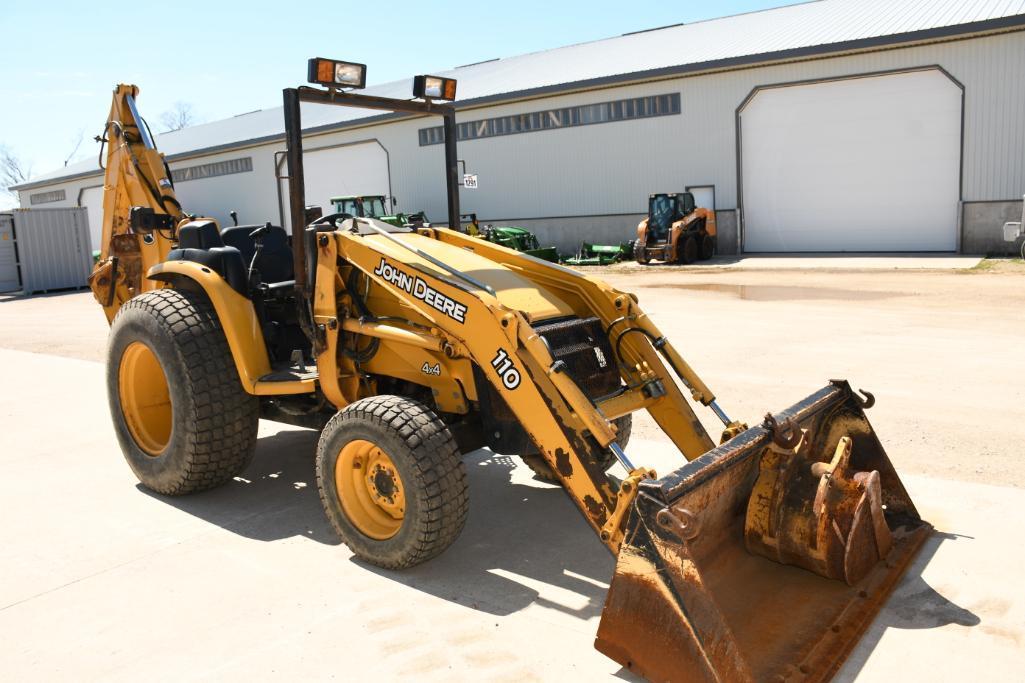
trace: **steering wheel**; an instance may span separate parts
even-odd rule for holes
[[[335,224],[339,221],[342,221],[354,218],[353,214],[345,213],[335,213],[320,217],[309,225],[316,225]]]

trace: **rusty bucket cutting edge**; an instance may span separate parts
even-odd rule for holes
[[[846,382],[836,381],[775,417],[775,424],[790,426],[800,438],[784,439],[769,426],[753,427],[660,480],[643,482],[631,513],[594,645],[600,652],[651,681],[826,681],[838,671],[933,528],[921,519],[864,414],[863,403]],[[823,492],[835,484],[849,496],[832,508]],[[886,526],[865,537],[865,519],[872,523],[871,504]],[[763,515],[748,510],[768,499],[771,504]],[[774,497],[763,495],[772,485],[785,488]],[[846,467],[852,476],[844,478],[836,467]]]

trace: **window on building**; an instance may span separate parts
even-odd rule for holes
[[[681,109],[680,95],[676,93],[635,98],[533,112],[459,123],[457,127],[457,139],[460,141],[570,127],[679,114]],[[419,145],[424,146],[444,143],[443,126],[419,129]]]
[[[32,205],[42,204],[63,201],[66,199],[66,194],[64,189],[50,191],[32,194],[29,197],[31,206]]]
[[[172,169],[172,179],[175,183],[224,175],[248,172],[252,172],[252,157],[245,157],[182,168]]]

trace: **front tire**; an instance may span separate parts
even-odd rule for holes
[[[162,288],[132,298],[121,307],[112,324],[108,345],[107,374],[108,398],[116,434],[127,462],[144,487],[165,495],[182,495],[220,486],[239,474],[249,463],[256,445],[259,402],[242,388],[229,346],[213,307],[203,294]]]
[[[634,259],[638,264],[647,265],[649,262],[645,252],[645,244],[643,240],[639,239],[634,241],[633,252]]]
[[[317,451],[317,482],[324,510],[334,529],[356,556],[370,563],[388,569],[408,568],[437,556],[456,540],[463,528],[469,508],[468,483],[456,441],[443,421],[432,411],[417,401],[397,396],[382,395],[356,401],[335,415],[323,430]]]
[[[679,252],[678,263],[685,265],[695,262],[698,258],[699,248],[697,237],[693,234],[689,234],[681,237],[683,243],[679,248]]]

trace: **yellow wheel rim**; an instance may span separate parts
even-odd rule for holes
[[[159,456],[169,443],[172,427],[172,408],[166,376],[159,362],[151,349],[142,342],[133,342],[124,350],[119,369],[119,389],[122,412],[129,430],[137,445],[150,456]]]
[[[405,500],[403,484],[393,461],[383,450],[366,440],[355,440],[344,445],[340,451],[335,468],[335,481],[338,498],[346,517],[361,533],[375,540],[385,540],[395,535],[402,526],[405,509]]]

